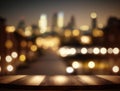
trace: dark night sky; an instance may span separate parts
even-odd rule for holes
[[[84,25],[90,25],[90,12],[94,12],[93,11],[97,12],[98,16],[98,22],[101,23],[105,24],[109,16],[115,16],[119,18],[120,18],[120,0],[0,0],[0,16],[2,16],[6,18],[7,19],[7,23],[11,25],[17,25],[20,19],[24,16],[26,21],[26,25],[33,24],[37,24],[38,20],[40,16],[40,14],[44,13],[48,15],[48,21],[50,26],[51,20],[52,15],[56,12],[63,11],[65,15],[65,24],[67,24],[71,16],[74,15],[75,17],[77,26]]]

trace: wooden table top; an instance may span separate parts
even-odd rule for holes
[[[92,89],[90,90],[97,89],[120,89],[120,76],[114,75],[74,75],[76,76],[72,75],[64,76],[66,75],[54,75],[50,76],[42,75],[7,75],[5,76],[0,76],[0,88],[17,89],[73,89],[77,90],[77,89],[81,90],[86,89]]]

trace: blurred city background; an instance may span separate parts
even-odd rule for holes
[[[53,75],[70,75],[91,74],[89,75],[96,74],[119,75],[120,73],[120,34],[119,36],[120,30],[120,10],[119,6],[120,4],[119,0],[43,0],[1,0],[0,7],[0,75],[19,74],[23,74],[30,75],[28,74]]]

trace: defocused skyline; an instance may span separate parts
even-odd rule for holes
[[[17,25],[20,20],[24,17],[26,22],[26,25],[37,24],[41,14],[47,14],[48,20],[48,25],[51,25],[51,19],[54,13],[62,11],[63,13],[64,11],[64,19],[65,25],[67,25],[69,21],[71,16],[73,15],[75,17],[76,21],[77,28],[78,27],[81,25],[90,25],[91,19],[90,21],[90,16],[89,16],[91,12],[96,12],[98,15],[98,23],[106,24],[107,19],[111,16],[114,16],[120,18],[120,1],[118,0],[1,0],[0,5],[0,16],[2,16],[6,18],[7,20],[7,24],[10,25]]]

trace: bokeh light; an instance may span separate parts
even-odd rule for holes
[[[17,58],[18,57],[18,53],[14,51],[14,52],[11,53],[11,55],[13,58]]]
[[[99,48],[95,47],[93,50],[94,55],[95,54],[99,54],[100,51]]]
[[[22,53],[19,57],[19,60],[23,62],[26,60],[26,56],[23,54]]]
[[[12,65],[8,65],[7,67],[7,71],[11,72],[12,70],[13,72],[14,67]]]
[[[92,69],[95,67],[95,62],[94,61],[90,61],[89,63],[88,61],[88,66],[91,70]]]
[[[82,48],[81,51],[82,54],[87,54],[87,48]]]
[[[75,61],[72,62],[72,67],[75,69],[77,69],[82,66],[79,62]]]
[[[12,61],[12,57],[9,55],[8,54],[5,58],[6,62],[10,63]]]
[[[66,72],[70,74],[74,72],[74,69],[71,67],[67,67],[66,70]]]
[[[115,65],[115,66],[112,67],[112,71],[115,73],[118,73],[119,71],[119,67]]]

